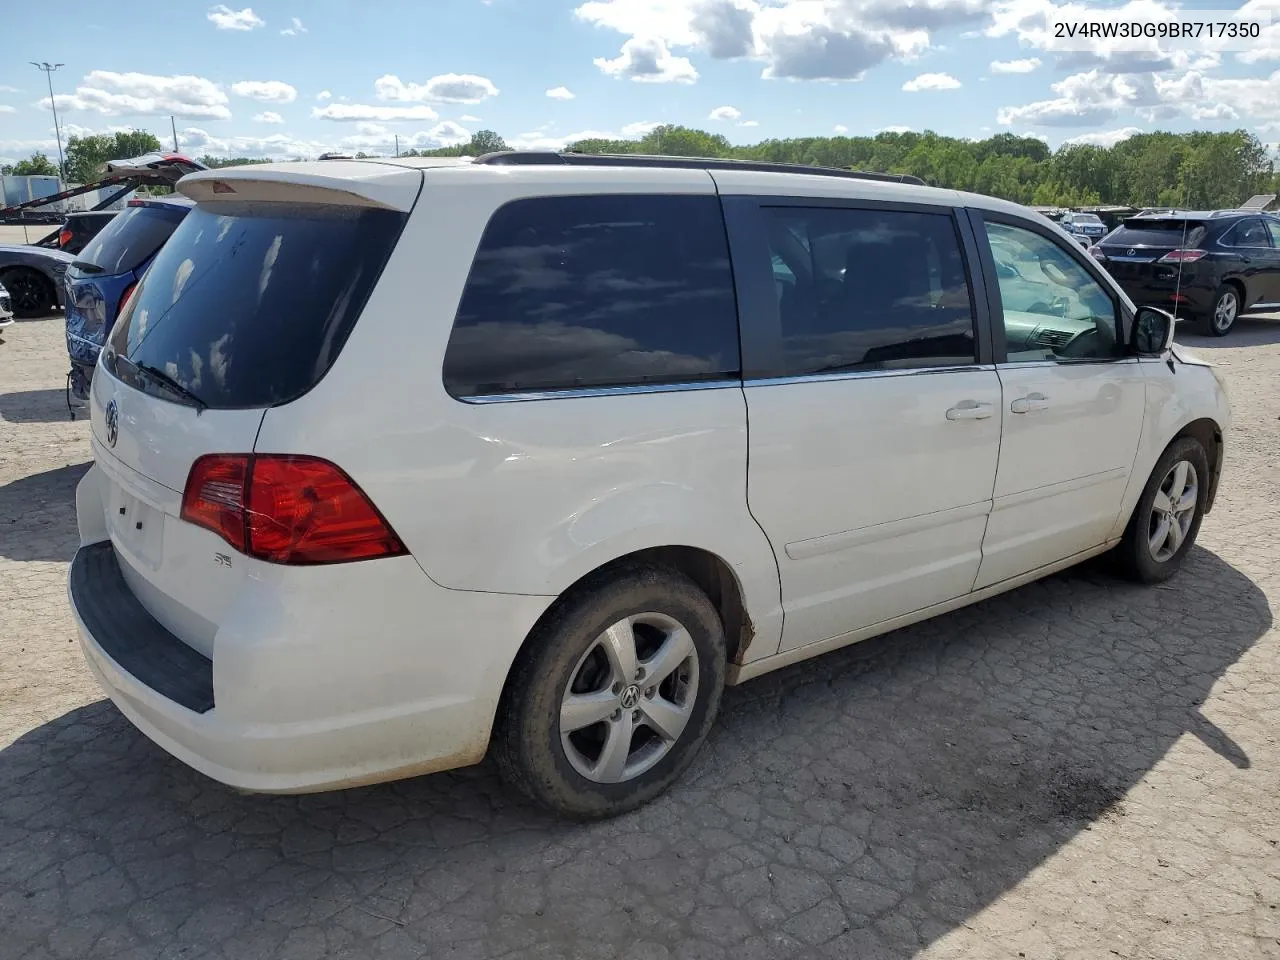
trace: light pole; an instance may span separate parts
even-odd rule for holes
[[[55,123],[55,136],[57,141],[59,160],[59,175],[60,183],[65,174],[65,168],[58,120],[52,85],[52,73],[64,65],[63,63],[51,64],[47,62],[37,62],[31,61],[32,65],[46,73],[48,83],[49,95]]]

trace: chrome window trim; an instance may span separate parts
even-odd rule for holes
[[[1105,358],[1064,358],[1053,360],[1019,361],[1012,361],[1006,360],[994,365],[997,370],[1004,369],[1046,368],[1068,366],[1113,364],[1128,363],[1137,363],[1141,358],[1129,355]]]
[[[710,381],[665,382],[660,384],[621,385],[583,388],[554,388],[479,395],[450,396],[459,402],[477,405],[500,403],[527,402],[557,399],[570,399],[711,390],[738,389],[742,388],[742,379],[735,377],[730,379]]]
[[[916,376],[962,372],[994,372],[997,367],[993,364],[968,364],[946,365],[897,369],[872,369],[804,374],[773,377],[751,378],[743,381],[743,387],[763,387],[788,385],[804,383]]]

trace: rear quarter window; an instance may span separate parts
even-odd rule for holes
[[[395,211],[327,204],[207,202],[197,206],[174,233],[147,272],[112,333],[104,363],[115,374],[117,355],[127,358],[126,368],[146,365],[162,371],[209,407],[226,409],[268,407],[298,398],[320,380],[336,359],[395,246],[407,217]]]
[[[522,392],[667,384],[736,379],[740,370],[736,305],[725,230],[716,196],[595,195],[533,198],[508,203],[494,214],[485,230],[464,290],[443,364],[444,384],[452,395],[462,398]]]
[[[170,237],[187,213],[186,208],[162,206],[128,207],[117,215],[91,239],[77,257],[79,261],[97,266],[107,275],[115,275],[134,270],[153,256]],[[88,220],[84,225],[87,230],[97,225]]]

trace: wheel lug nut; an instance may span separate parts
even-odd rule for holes
[[[612,691],[615,695],[621,693],[623,686],[621,682],[613,683]]]
[[[632,720],[638,722],[641,718],[641,712],[638,710],[633,711]]]
[[[610,718],[611,721],[615,722],[621,719],[622,712],[619,708],[613,712]]]
[[[644,668],[638,668],[635,675],[635,679],[638,681],[644,678],[645,673]]]

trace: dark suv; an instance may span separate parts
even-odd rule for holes
[[[1280,307],[1280,216],[1233,210],[1210,212],[1165,212],[1131,217],[1089,249],[1138,305],[1154,305],[1196,322],[1203,333],[1225,337],[1241,313]]]

